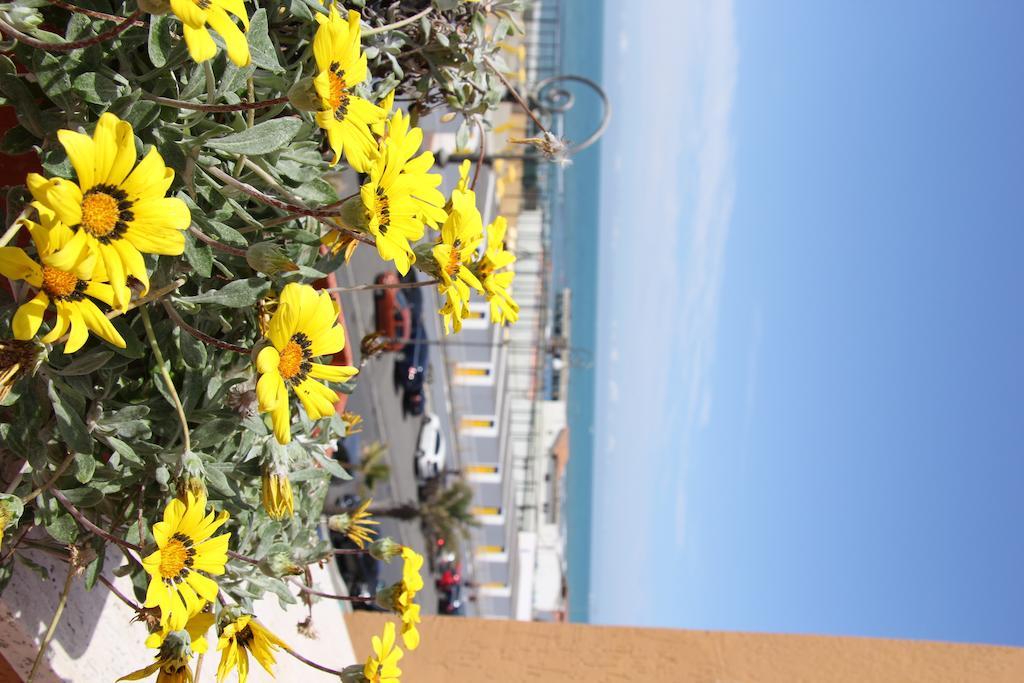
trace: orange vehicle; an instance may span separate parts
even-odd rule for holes
[[[411,325],[411,310],[405,298],[400,289],[379,289],[374,291],[375,309],[375,323],[376,331],[391,341],[384,346],[389,351],[396,351],[401,350],[408,339]],[[397,273],[391,271],[378,274],[375,279],[375,284],[396,284],[400,282]]]

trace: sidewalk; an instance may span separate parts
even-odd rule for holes
[[[81,580],[76,580],[70,592],[66,608],[51,643],[48,662],[35,677],[38,683],[113,681],[152,662],[156,651],[145,648],[146,628],[140,624],[131,622],[134,612],[100,583],[87,593]],[[23,680],[31,668],[41,638],[54,612],[66,574],[66,565],[41,553],[28,551],[26,555],[46,569],[50,576],[46,580],[21,563],[17,563],[15,575],[0,597],[0,641],[3,645],[2,656]],[[296,624],[307,617],[305,605],[290,605],[283,611],[275,595],[269,595],[255,604],[254,612],[261,621],[299,653],[320,664],[340,670],[356,661],[344,619],[343,602],[321,599],[313,605],[314,626],[319,637],[313,641],[297,633]],[[276,681],[337,682],[337,677],[312,669],[284,652],[277,654]],[[314,587],[325,592],[340,593],[343,587],[331,563],[330,570],[312,566]],[[215,632],[212,628],[208,635],[210,649],[204,660],[199,683],[214,683],[218,660]],[[249,682],[268,683],[273,680],[251,657]],[[118,552],[112,550],[107,557],[105,576],[112,578],[111,570],[123,561]],[[130,582],[124,577],[113,580],[115,585],[126,597],[135,598]],[[0,676],[5,672],[0,661]]]

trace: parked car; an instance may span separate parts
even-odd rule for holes
[[[425,380],[429,359],[429,346],[426,342],[426,333],[420,317],[416,316],[413,320],[410,340],[396,356],[394,368],[394,385],[403,391],[402,403],[403,415],[422,416],[425,406]]]
[[[354,465],[358,466],[360,464],[362,451],[361,446],[361,431],[354,434],[339,438],[336,443],[336,457],[338,461],[344,465]]]
[[[465,606],[462,597],[462,584],[454,584],[445,591],[438,593],[438,614],[442,615],[461,616],[465,614]]]
[[[374,291],[375,313],[375,327],[377,332],[392,340],[383,347],[389,351],[400,351],[410,335],[410,329],[412,322],[412,312],[405,295],[400,289],[378,289]],[[375,279],[375,284],[396,284],[400,282],[398,275],[392,271],[379,273]]]
[[[446,448],[444,438],[441,432],[441,422],[436,414],[430,413],[424,417],[421,422],[414,461],[414,471],[418,480],[423,481],[437,478],[443,471],[445,466]]]

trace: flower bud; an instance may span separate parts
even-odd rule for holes
[[[403,546],[397,543],[388,537],[383,537],[375,541],[369,545],[368,549],[371,556],[378,560],[389,563],[394,558],[402,554]]]
[[[350,517],[347,513],[343,513],[339,514],[331,515],[328,520],[328,526],[330,530],[342,534],[347,533],[351,522]]]
[[[353,664],[342,669],[339,675],[340,681],[343,683],[366,683],[368,680],[364,673],[364,664]]]
[[[292,489],[286,468],[278,467],[271,468],[265,465],[262,476],[262,500],[263,506],[269,517],[275,520],[281,520],[292,517],[294,513],[294,501]]]
[[[189,492],[196,498],[201,497],[205,499],[207,495],[207,488],[205,482],[205,469],[199,457],[195,454],[190,452],[185,455],[181,472],[175,484],[176,497],[183,502],[187,503]]]
[[[246,260],[249,266],[259,272],[269,275],[273,275],[282,271],[288,272],[298,270],[298,266],[290,259],[281,247],[270,241],[265,241],[250,245],[246,251]]]
[[[291,87],[287,95],[290,102],[294,107],[300,110],[310,112],[317,112],[324,108],[320,98],[316,91],[312,77],[306,77],[301,79]]]
[[[369,232],[369,226],[367,210],[359,193],[343,201],[338,210],[338,218],[341,224],[348,228],[365,232]]]
[[[170,631],[161,643],[159,658],[165,661],[183,660],[187,661],[192,656],[191,643],[191,638],[186,630],[178,630],[176,631]]]
[[[275,578],[280,578],[286,576],[293,576],[303,574],[303,567],[295,563],[291,557],[286,553],[273,553],[261,561],[259,566],[264,573]]]
[[[405,588],[402,582],[397,582],[381,589],[376,592],[375,599],[376,604],[382,609],[395,612],[401,612],[401,606],[399,603],[400,598],[406,593]]]
[[[2,545],[4,531],[8,528],[17,524],[23,512],[24,507],[21,499],[17,496],[10,494],[0,494],[0,545]]]

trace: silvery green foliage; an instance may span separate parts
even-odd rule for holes
[[[195,229],[235,250],[217,249],[189,234],[182,257],[146,256],[152,292],[178,285],[166,298],[189,325],[214,339],[250,349],[259,341],[263,297],[293,281],[313,283],[339,267],[342,257],[321,255],[319,241],[324,228],[316,219],[293,217],[219,182],[204,169],[215,167],[262,191],[308,207],[325,207],[340,199],[331,181],[323,137],[311,114],[282,103],[252,111],[202,112],[159,103],[154,97],[222,105],[283,98],[297,81],[316,75],[310,46],[320,5],[313,0],[259,2],[248,35],[253,63],[238,69],[222,51],[205,68],[189,58],[176,17],[142,15],[147,26],[130,28],[113,40],[60,54],[5,41],[10,57],[0,55],[0,103],[12,105],[18,121],[0,140],[4,154],[33,154],[43,175],[75,178],[56,133],[61,127],[91,132],[102,112],[110,111],[133,125],[140,155],[154,145],[176,174],[170,193],[189,204]],[[64,356],[59,345],[45,349],[36,373],[19,382],[0,408],[0,481],[22,497],[64,469],[52,484],[87,516],[114,535],[151,548],[151,527],[188,471],[202,475],[214,506],[230,511],[231,549],[258,559],[286,554],[300,564],[322,558],[330,549],[315,533],[330,477],[348,476],[324,448],[346,429],[339,418],[293,426],[293,443],[279,447],[255,405],[253,358],[200,341],[174,323],[160,303],[147,306],[165,362],[188,416],[192,452],[185,453],[181,428],[137,309],[112,319],[128,348],[117,349],[94,337],[77,353]],[[366,39],[372,77],[361,94],[378,99],[397,84],[400,99],[412,97],[421,112],[445,106],[468,116],[483,114],[501,98],[500,86],[481,64],[482,55],[497,57],[495,43],[515,28],[509,14],[519,2],[485,2],[472,5],[440,1],[434,14],[405,28]],[[132,575],[140,601],[145,595],[146,575],[131,561],[104,568],[104,542],[83,529],[46,491],[28,501],[17,528],[7,529],[6,542],[32,524],[32,536],[62,553],[67,544],[89,545],[97,552],[85,575],[90,588],[101,572]],[[30,37],[54,43],[87,39],[108,30],[112,23],[34,1],[0,4],[0,11]],[[295,517],[282,523],[269,519],[260,507],[260,468],[269,461],[288,465],[296,497]],[[219,583],[244,605],[270,590],[286,603],[296,600],[281,579],[234,560]],[[274,254],[299,266],[269,274],[255,270],[242,253],[253,243],[276,245]],[[4,282],[0,297],[0,339],[10,339],[10,320],[25,292]],[[415,13],[393,4],[370,2],[363,8],[366,25],[378,26]],[[28,200],[23,176],[7,180],[7,226]],[[78,5],[118,16],[128,16],[135,6],[101,0],[78,0]],[[17,562],[32,563],[12,552],[0,568],[2,586]],[[498,25],[488,37],[483,29],[488,17]]]

